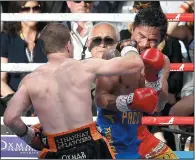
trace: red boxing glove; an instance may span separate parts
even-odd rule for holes
[[[139,88],[134,91],[133,100],[131,104],[129,104],[129,108],[135,110],[144,112],[152,114],[155,110],[158,104],[158,99],[156,90],[152,88]]]
[[[27,130],[23,136],[21,136],[19,137],[23,140],[29,145],[36,150],[41,151],[44,147],[44,145],[42,141],[42,129],[40,125],[39,124],[34,126],[28,127],[27,126]]]
[[[141,53],[141,56],[145,65],[145,79],[150,82],[154,82],[158,80],[159,79],[159,75],[158,75],[161,70],[163,69],[165,61],[163,53],[159,50],[155,48],[151,48],[146,50]]]

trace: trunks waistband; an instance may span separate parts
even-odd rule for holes
[[[60,151],[61,150],[67,150],[79,145],[81,145],[87,143],[91,141],[97,140],[103,137],[101,135],[98,131],[96,127],[96,122],[93,122],[93,123],[83,126],[79,128],[74,129],[59,133],[53,134],[44,133],[46,140],[47,145],[50,150]]]

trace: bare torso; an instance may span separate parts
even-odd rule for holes
[[[113,94],[118,96],[121,95],[126,95],[134,92],[135,89],[139,88],[144,87],[145,81],[142,75],[140,74],[142,73],[139,73],[132,75],[118,76],[112,77],[111,80],[113,84],[114,87],[113,88],[111,92]]]
[[[34,72],[28,76],[28,80],[25,83],[29,93],[34,109],[37,114],[41,124],[45,133],[57,133],[66,131],[75,128],[77,128],[90,123],[93,121],[93,118],[91,110],[91,100],[90,87],[95,78],[89,73],[85,71],[79,66],[77,61],[73,60],[68,60],[59,67],[49,64],[40,67]]]
[[[124,113],[118,112],[118,108],[117,110],[115,102],[116,101],[116,97],[122,95],[127,95],[131,93],[134,93],[135,89],[142,88],[146,87],[145,86],[145,81],[144,76],[140,73],[142,72],[137,72],[136,74],[130,75],[117,76],[109,77],[102,79],[98,85],[100,85],[103,83],[107,83],[105,84],[110,86],[106,89],[108,89],[106,92],[103,88],[103,92],[99,92],[96,94],[99,94],[103,96],[107,96],[108,102],[111,104],[106,107],[108,108],[104,108],[104,101],[97,98],[98,101],[96,101],[98,106],[101,107],[102,107],[101,103],[102,105],[103,103],[103,109],[109,110],[113,110],[111,112],[105,111],[107,112],[100,112],[98,115],[98,120],[100,120],[101,122],[101,117],[105,117],[103,119],[107,118],[113,114],[119,118],[115,118],[116,124],[120,123],[123,124],[140,124],[141,119],[143,114],[142,113],[142,112],[137,111],[123,112]],[[104,97],[101,98],[104,99]],[[112,112],[115,111],[117,112]],[[103,114],[104,116],[101,115]]]

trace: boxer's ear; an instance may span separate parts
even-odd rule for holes
[[[71,53],[73,52],[73,46],[71,42],[72,41],[68,41],[67,46],[66,47],[68,52]]]
[[[130,27],[129,25],[129,30],[132,34],[134,30],[134,23],[132,23]]]

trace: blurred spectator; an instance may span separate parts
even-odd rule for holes
[[[183,86],[181,92],[181,100],[174,104],[174,105],[171,109],[169,113],[170,115],[181,116],[192,116],[194,113],[194,105],[193,101],[194,93],[194,72],[184,72]],[[194,39],[193,39],[188,47],[188,52],[187,50],[188,55],[184,60],[184,62],[189,62],[194,63]]]
[[[194,104],[193,100],[194,94],[194,84],[193,86],[194,78],[194,73],[190,72],[184,72],[183,75],[183,82],[182,87],[181,94],[178,94],[178,98],[173,101],[172,102],[172,106],[168,112],[170,116],[192,116],[194,113]],[[168,34],[174,37],[178,38],[182,48],[182,59],[183,63],[193,63],[194,61],[194,22],[189,22],[183,23],[184,25],[183,24],[182,26],[180,22],[169,22]],[[179,7],[178,8],[175,13],[194,13],[194,1],[184,1],[186,2],[181,2]],[[180,145],[178,146],[184,146],[176,149],[179,149],[184,150],[184,147],[188,136],[184,135],[180,135]],[[184,126],[186,127],[178,127],[181,129],[187,132],[193,133],[193,129],[192,127],[188,127]],[[175,129],[173,125],[169,127]],[[193,142],[193,138],[191,136],[191,142]],[[177,140],[178,135],[175,135],[175,136]]]
[[[0,13],[3,13],[2,5],[0,1]],[[1,32],[3,28],[3,21],[1,21]]]
[[[96,2],[92,2],[94,3],[93,6],[92,12],[95,13],[109,13],[110,12],[111,4],[113,2],[109,1],[94,1]]]
[[[67,12],[67,8],[66,1],[41,1],[40,3],[42,7],[42,12],[45,13],[65,13]]]
[[[8,8],[10,1],[1,1],[2,7],[2,12],[4,13],[8,13]]]
[[[180,101],[180,93],[182,88],[183,82],[183,72],[170,72],[170,74],[168,78],[168,82],[169,92],[168,101],[166,105],[165,106],[164,110],[162,110],[160,114],[157,115],[162,116],[168,116],[171,108],[179,99]],[[165,40],[157,47],[166,55],[167,55],[171,63],[182,63],[182,56],[181,47],[180,43],[178,39],[167,35],[165,38]],[[162,139],[174,150],[176,150],[176,146],[174,136],[172,133],[164,131],[164,132],[160,129],[162,128],[158,126],[155,126],[151,127],[152,131],[156,137],[162,140]],[[168,128],[168,126],[163,127],[166,128]]]
[[[128,11],[129,6],[133,6],[134,1],[97,1],[99,2],[94,2],[93,8],[92,12],[97,13],[129,13],[129,9]],[[127,29],[128,23],[126,22],[111,22],[111,24],[115,25],[119,31],[126,29]]]
[[[64,22],[64,26],[65,25],[70,29],[71,33],[72,40],[74,47],[74,59],[79,60],[91,57],[91,53],[89,51],[86,46],[87,44],[88,35],[90,31],[90,30],[93,26],[94,23],[92,22],[77,22],[74,21],[70,22]],[[67,1],[67,5],[70,10],[71,13],[89,13],[92,11],[93,3],[92,1]]]
[[[169,12],[167,13],[194,13],[194,1],[180,1],[172,3],[171,4],[170,2],[169,7],[167,6],[163,7],[167,9],[168,8],[171,8],[165,13]],[[175,29],[175,28],[180,25],[184,25],[187,23],[185,22],[169,22],[169,25],[167,33],[170,35],[172,35],[172,33]]]
[[[5,22],[4,25],[4,30],[1,34],[1,63],[42,63],[47,62],[47,60],[44,54],[39,40],[37,40],[39,33],[45,25],[43,23],[31,22]],[[7,106],[6,105],[9,100],[13,95],[17,89],[21,80],[28,73],[13,73],[1,72],[1,101],[4,105],[5,108]],[[40,3],[36,1],[12,1],[14,2],[10,2],[8,11],[11,13],[40,13],[41,11],[40,7]]]
[[[192,72],[184,72],[183,87],[181,93],[181,100],[176,103],[171,109],[169,114],[171,115],[180,116],[188,116],[193,114],[194,113],[193,108],[193,103],[194,87],[193,83],[194,81],[194,73]],[[189,22],[185,24],[187,25],[177,26],[175,27],[171,34],[171,35],[180,39],[184,44],[186,49],[184,53],[183,51],[183,63],[194,63],[194,22]],[[189,12],[190,13],[194,13],[194,1],[188,1],[186,2],[185,2],[180,6],[178,10],[183,13]],[[184,105],[182,104],[185,104],[185,107],[183,107]]]

